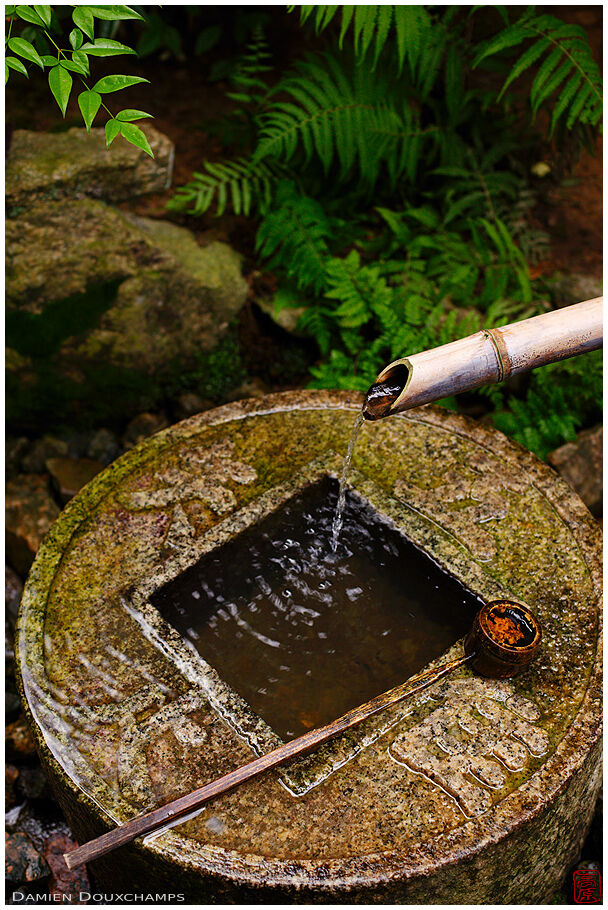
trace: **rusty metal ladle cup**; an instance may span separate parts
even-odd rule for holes
[[[148,834],[172,823],[201,806],[209,800],[264,772],[304,753],[384,709],[425,688],[467,662],[478,674],[492,678],[505,678],[514,676],[526,668],[538,652],[541,641],[541,627],[533,613],[523,605],[507,599],[487,602],[478,612],[464,643],[464,654],[460,657],[412,677],[402,684],[374,698],[326,725],[309,732],[193,791],[143,815],[137,817],[64,855],[67,864],[70,869],[104,855],[142,835]]]

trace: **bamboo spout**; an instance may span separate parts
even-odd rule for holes
[[[602,347],[603,336],[602,317],[603,297],[597,297],[565,308],[490,330],[484,330],[467,337],[436,348],[394,361],[382,370],[368,392],[363,410],[366,419],[375,420],[458,393],[472,390],[487,383],[501,381],[509,376]]]

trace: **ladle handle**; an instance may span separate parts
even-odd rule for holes
[[[222,794],[270,769],[298,756],[414,693],[425,688],[471,659],[474,655],[470,654],[455,659],[437,668],[420,673],[398,686],[353,709],[329,724],[311,731],[193,791],[143,815],[137,817],[64,855],[67,866],[71,869],[102,856],[140,836],[150,833],[165,825],[175,821],[201,806],[209,800]]]

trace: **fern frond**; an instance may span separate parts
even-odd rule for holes
[[[271,72],[273,68],[270,64],[271,55],[261,25],[256,25],[243,54],[240,58],[232,75],[230,81],[235,90],[226,93],[229,98],[255,108],[263,104],[268,91],[268,85],[263,75]],[[235,113],[245,113],[241,108]],[[251,114],[250,109],[246,113]]]
[[[334,328],[335,322],[332,317],[332,311],[328,308],[317,304],[307,307],[303,314],[299,318],[297,324],[297,329],[314,338],[318,345],[321,353],[324,356],[328,354],[334,333]]]
[[[175,195],[168,204],[168,208],[200,216],[216,202],[216,212],[218,216],[226,211],[229,201],[235,214],[250,215],[255,207],[262,212],[266,211],[270,203],[273,187],[281,175],[281,169],[276,165],[262,162],[254,163],[248,159],[238,159],[231,162],[202,162],[206,173],[194,172],[192,181],[176,190]]]
[[[433,24],[430,14],[424,6],[383,4],[379,5],[338,5],[298,6],[302,24],[313,16],[317,32],[323,31],[334,19],[337,12],[341,10],[341,24],[339,42],[341,48],[350,28],[356,56],[361,60],[369,51],[373,51],[373,67],[377,64],[380,55],[393,36],[396,40],[397,60],[397,70],[400,74],[407,59],[413,77],[423,69],[427,72],[426,64],[421,68],[422,59],[429,59],[429,48],[436,50],[436,42],[429,40]],[[296,6],[289,6],[290,11],[296,10]]]
[[[544,57],[533,82],[530,95],[533,114],[542,106],[552,100],[554,104],[550,131],[552,135],[558,120],[566,116],[567,129],[572,128],[577,122],[594,125],[600,124],[602,112],[602,81],[599,69],[594,59],[584,30],[579,26],[567,24],[549,15],[535,15],[526,13],[518,22],[503,30],[481,48],[473,63],[474,67],[487,58],[528,41],[534,42],[522,55],[512,69],[500,92],[501,96],[515,79]]]
[[[387,74],[380,74],[364,67],[345,68],[343,62],[330,53],[321,57],[313,55],[297,64],[290,75],[276,86],[272,93],[288,98],[268,107],[260,119],[260,140],[252,158],[255,163],[272,157],[288,162],[299,152],[307,165],[314,156],[318,158],[326,175],[335,163],[344,180],[358,163],[361,178],[369,185],[374,185],[384,164],[392,182],[404,173],[412,180],[423,152],[422,142],[426,136],[433,140],[433,129],[421,130],[417,114],[409,104],[391,93]]]
[[[320,204],[315,200],[299,193],[293,181],[284,180],[278,184],[273,200],[272,208],[264,217],[258,230],[255,249],[264,257],[269,259],[270,266],[281,271],[294,281],[299,288],[310,288],[316,292],[321,292],[326,284],[325,266],[329,256],[327,241],[331,234],[331,225]]]

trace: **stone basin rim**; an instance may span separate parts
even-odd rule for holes
[[[183,865],[212,873],[234,883],[266,886],[290,884],[300,889],[339,890],[366,887],[425,874],[461,860],[465,851],[472,856],[489,844],[497,842],[536,816],[545,803],[566,787],[570,775],[580,768],[601,734],[601,684],[597,675],[599,651],[577,716],[553,754],[521,787],[505,798],[486,816],[471,820],[450,833],[437,836],[404,855],[396,851],[353,858],[275,860],[216,847],[202,847],[188,837],[171,832],[161,837],[157,843],[137,844],[136,849],[178,858]],[[538,486],[568,526],[584,556],[590,574],[597,587],[600,569],[594,543],[600,538],[598,526],[578,497],[551,470],[523,447],[466,419],[430,405],[395,416],[391,419],[420,422],[467,436],[483,446],[499,452],[512,466],[524,471],[533,485]],[[363,398],[362,394],[323,392],[281,393],[222,406],[179,423],[182,432],[240,419],[296,409],[305,410],[343,409],[357,411]],[[25,588],[23,602],[36,598],[37,569],[52,552],[60,532],[65,546],[82,520],[102,502],[109,476],[114,481],[130,471],[147,448],[147,439],[124,455],[92,481],[69,503],[40,549]],[[52,764],[80,801],[84,800],[102,828],[108,828],[108,814],[77,786],[51,752],[32,712],[23,688],[23,658],[21,642],[26,637],[22,628],[24,610],[20,610],[16,644],[19,688],[44,761]],[[170,441],[173,427],[155,434]],[[601,650],[601,615],[597,644]],[[580,716],[585,709],[589,712],[583,725]],[[596,720],[590,736],[589,723]]]

